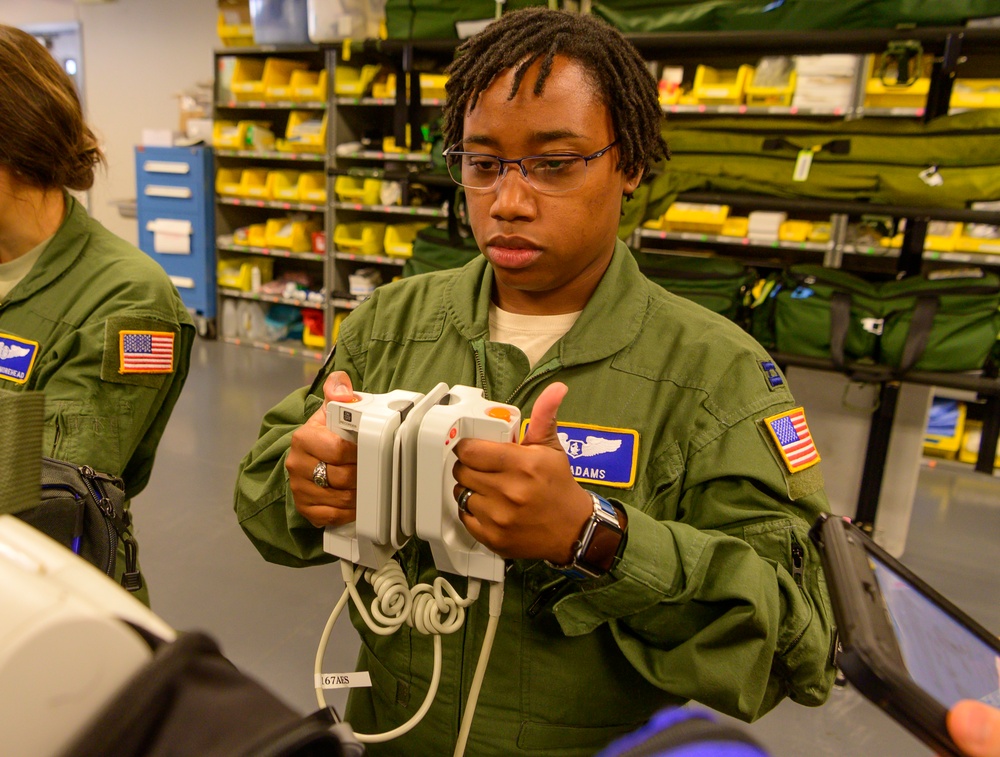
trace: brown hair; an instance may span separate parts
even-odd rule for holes
[[[81,105],[73,82],[47,50],[30,34],[10,26],[0,25],[0,153],[0,165],[10,168],[16,180],[45,189],[63,188],[85,190],[93,186],[95,166],[104,162],[104,156],[93,133],[84,120]]]

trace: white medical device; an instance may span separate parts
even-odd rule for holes
[[[493,582],[503,581],[504,561],[472,537],[461,522],[454,492],[457,485],[452,469],[457,459],[454,450],[460,440],[470,438],[501,442],[515,442],[521,414],[516,407],[486,400],[481,389],[465,386],[454,386],[426,415],[420,427],[417,458],[416,534],[430,544],[436,567],[443,571]]]
[[[404,622],[434,638],[434,668],[426,698],[412,719],[392,731],[379,734],[355,734],[362,743],[385,742],[407,732],[421,720],[435,698],[440,675],[442,634],[452,633],[463,626],[466,608],[478,599],[482,579],[490,583],[489,621],[454,753],[463,754],[502,606],[505,561],[475,540],[461,522],[454,492],[457,484],[452,470],[457,460],[454,450],[460,440],[473,438],[506,443],[515,442],[521,414],[516,407],[486,400],[479,388],[441,384],[425,395],[399,390],[377,395],[356,392],[352,401],[333,401],[326,404],[328,429],[357,445],[357,503],[355,523],[325,529],[324,550],[340,558],[346,589],[327,622],[317,652],[314,669],[318,705],[324,706],[322,662],[332,629],[349,596],[371,631],[383,635],[394,633]],[[469,577],[467,597],[461,597],[441,575],[432,583],[409,587],[401,567],[390,557],[415,534],[429,543],[438,571]],[[363,603],[355,585],[363,574],[377,592],[369,610]]]
[[[134,626],[169,643],[177,637],[173,629],[103,573],[34,528],[7,514],[0,516],[0,735],[3,754],[43,757],[64,753],[78,733],[101,711],[120,688],[151,661],[153,652]]]

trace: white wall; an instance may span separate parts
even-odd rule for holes
[[[217,7],[214,0],[116,0],[104,3],[79,3],[72,0],[0,0],[0,23],[16,26],[39,23],[79,21],[83,40],[83,69],[88,121],[101,140],[108,160],[107,173],[100,173],[91,195],[92,214],[114,233],[136,244],[137,238],[136,220],[122,218],[111,202],[135,197],[134,146],[140,142],[142,128],[179,128],[179,107],[174,95],[200,82],[210,81],[213,74],[213,50],[219,46],[216,31]]]

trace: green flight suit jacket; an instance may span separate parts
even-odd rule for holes
[[[764,420],[796,408],[789,389],[763,349],[733,323],[663,289],[644,278],[625,244],[619,242],[608,270],[574,326],[532,370],[519,348],[489,341],[488,308],[493,282],[492,270],[482,257],[460,269],[418,276],[379,288],[342,326],[335,354],[311,387],[291,394],[265,416],[259,440],[241,464],[234,505],[242,527],[267,560],[295,566],[324,562],[321,534],[295,511],[283,464],[292,432],[321,405],[323,377],[333,369],[346,370],[357,390],[379,393],[398,388],[426,392],[438,382],[480,386],[488,398],[517,405],[526,418],[543,387],[558,379],[570,387],[557,415],[560,423],[637,432],[633,480],[625,485],[602,485],[582,458],[571,463],[584,486],[625,507],[629,524],[626,547],[607,577],[573,583],[539,561],[511,562],[499,625],[466,752],[475,755],[590,755],[661,708],[693,699],[747,721],[763,715],[786,695],[806,705],[822,704],[833,681],[834,624],[819,561],[806,533],[817,516],[828,509],[818,465],[791,473]],[[406,627],[390,637],[374,635],[351,613],[362,639],[359,667],[370,671],[373,687],[352,690],[346,718],[359,733],[383,732],[404,722],[419,708],[431,677],[432,641]],[[483,597],[471,607],[464,628],[444,639],[442,678],[436,701],[419,726],[392,742],[368,745],[370,754],[441,755],[452,751],[487,622],[487,603]],[[414,537],[398,556],[411,585],[436,576],[428,544]],[[374,596],[362,580],[362,597]],[[452,581],[464,592],[464,579]]]
[[[195,330],[190,316],[164,270],[147,255],[105,229],[77,201],[66,194],[67,210],[64,222],[29,273],[0,304],[0,342],[16,352],[29,352],[18,362],[0,357],[0,391],[42,391],[46,397],[43,455],[90,466],[99,471],[124,478],[127,498],[135,497],[147,484],[158,444],[187,375]],[[141,364],[131,363],[121,337],[129,332],[172,335],[172,365],[149,373]],[[124,554],[119,543],[118,579],[124,567]]]

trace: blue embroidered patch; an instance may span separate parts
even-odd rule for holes
[[[0,332],[0,378],[19,384],[26,383],[30,375],[39,346],[37,342],[16,337]]]
[[[773,390],[784,385],[784,380],[773,361],[760,361],[759,365],[768,383],[770,389]]]
[[[559,422],[556,427],[559,440],[567,454],[574,478],[581,483],[590,483],[619,488],[629,488],[634,485],[637,463],[639,434],[636,430],[601,427]],[[530,422],[530,418],[522,421],[521,435],[522,440]]]

